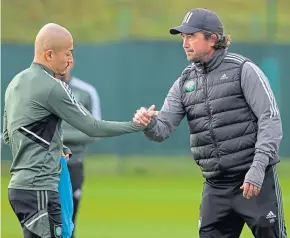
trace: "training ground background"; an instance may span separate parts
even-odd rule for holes
[[[190,157],[146,157],[136,156],[124,157],[99,155],[88,157],[85,162],[85,171],[86,175],[76,233],[76,237],[83,238],[159,238],[163,237],[170,238],[198,238],[198,227],[199,207],[201,199],[201,194],[204,180],[199,169]],[[21,228],[9,204],[7,197],[7,187],[10,176],[8,172],[10,161],[2,161],[1,190],[2,238],[21,238]],[[284,209],[286,224],[289,230],[290,224],[290,191],[289,187],[290,175],[290,160],[282,160],[278,167],[280,180],[283,191]],[[241,237],[246,238],[253,237],[246,225]]]

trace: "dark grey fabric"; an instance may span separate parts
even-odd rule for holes
[[[227,53],[225,50],[218,50],[211,61],[206,64],[195,65],[190,72],[183,75],[179,85],[183,89],[181,98],[186,111],[190,132],[190,141],[192,154],[198,165],[201,167],[204,177],[209,178],[217,176],[226,169],[227,173],[241,171],[249,169],[254,157],[257,129],[257,118],[249,107],[243,95],[241,87],[241,69],[243,61],[239,62],[231,59],[231,57],[226,57]],[[186,92],[186,86],[191,82],[196,85],[196,89],[191,92]]]
[[[61,238],[62,233],[61,206],[58,193],[53,191],[47,191],[43,190],[39,191],[33,190],[9,189],[8,195],[10,204],[22,227],[23,231],[24,238]]]
[[[68,164],[68,167],[70,175],[72,186],[73,196],[73,200],[74,210],[72,219],[74,224],[74,228],[73,233],[71,238],[74,238],[77,225],[76,226],[77,215],[79,210],[78,210],[80,202],[82,195],[82,189],[84,181],[84,163],[82,162],[76,162],[74,163]]]
[[[260,194],[249,199],[244,198],[242,194],[244,192],[240,188],[242,182],[237,183],[223,188],[212,186],[206,183],[205,184],[202,196],[202,203],[200,208],[199,237],[202,238],[214,237],[233,238],[239,238],[244,224],[246,223],[256,238],[287,238],[287,234],[285,224],[283,212],[281,209],[283,206],[280,187],[275,166],[271,166],[267,168],[264,182]]]
[[[215,32],[219,34],[219,35],[223,35],[223,26],[217,14],[207,9],[201,8],[195,8],[186,14],[183,20],[181,25],[170,29],[170,34],[174,35],[177,34],[183,33],[188,34],[190,34],[204,30],[204,31]]]
[[[228,177],[230,180],[235,176],[248,171],[256,154],[262,153],[270,157],[269,164],[272,165],[278,163],[278,149],[282,134],[281,121],[273,93],[268,85],[266,90],[264,84],[268,84],[266,77],[256,73],[257,67],[249,60],[240,55],[229,53],[225,50],[221,49],[216,51],[213,57],[209,62],[201,64],[192,64],[185,69],[180,77],[171,88],[160,111],[158,118],[154,118],[151,124],[145,132],[146,136],[152,140],[160,142],[169,137],[186,115],[189,125],[191,150],[194,158],[201,169],[204,177],[210,179],[215,178],[219,179]]]

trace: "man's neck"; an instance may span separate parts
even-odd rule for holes
[[[212,59],[215,52],[214,48],[212,51],[205,55],[204,55],[202,60],[196,61],[192,61],[192,63],[199,64],[205,64],[207,63]]]
[[[215,52],[215,49],[212,49],[211,52],[210,52],[207,54],[202,62],[203,63],[207,63],[212,59]]]
[[[223,56],[226,54],[225,49],[217,49],[219,50],[214,50],[212,54],[208,54],[208,56],[207,61],[200,62],[196,64],[198,66],[196,67],[202,68],[206,71],[208,72],[214,69],[220,64],[223,59]]]
[[[55,76],[55,73],[53,69],[43,60],[39,59],[36,57],[33,59],[33,63],[41,65],[45,70],[53,76]]]
[[[34,57],[33,62],[36,63],[40,64],[49,69],[52,71],[55,71],[49,66],[51,65],[48,65],[46,61],[41,59],[37,57]]]

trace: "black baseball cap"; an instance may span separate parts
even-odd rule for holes
[[[170,34],[174,35],[182,33],[189,34],[195,33],[201,31],[217,32],[218,34],[223,35],[223,26],[217,14],[207,9],[199,8],[195,8],[186,14],[181,25],[170,29]]]

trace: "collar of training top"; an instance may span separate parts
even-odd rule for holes
[[[224,58],[227,54],[227,50],[225,49],[217,49],[214,53],[212,58],[209,61],[205,62],[195,63],[195,66],[199,69],[203,70],[205,72],[209,72],[213,70],[219,66]]]
[[[44,65],[39,63],[33,62],[31,65],[31,67],[34,67],[43,69],[48,73],[54,77],[55,77],[55,74],[51,69]]]

